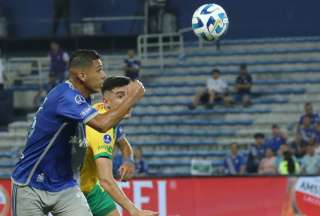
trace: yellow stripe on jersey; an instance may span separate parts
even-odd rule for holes
[[[105,133],[101,133],[86,125],[86,135],[88,147],[83,165],[81,170],[80,183],[81,190],[84,192],[90,192],[95,186],[98,182],[98,176],[96,167],[95,160],[102,157],[112,159],[112,155],[114,146],[116,142],[117,137],[115,128],[110,129]],[[101,114],[107,112],[105,108],[103,103],[99,103],[92,106]]]

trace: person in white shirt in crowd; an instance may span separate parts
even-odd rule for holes
[[[220,77],[220,70],[216,69],[212,69],[212,75],[211,77],[207,79],[206,88],[205,90],[202,90],[198,92],[197,93],[194,97],[192,103],[189,107],[190,109],[194,109],[199,105],[207,105],[208,108],[211,108],[214,104],[214,103],[223,101],[226,106],[228,106],[232,104],[232,100],[228,93],[228,86],[227,82]]]
[[[315,151],[315,146],[314,144],[310,144],[308,145],[307,146],[307,150],[306,155],[302,158],[301,162],[302,168],[302,174],[309,175],[319,175],[320,173],[320,157]]]

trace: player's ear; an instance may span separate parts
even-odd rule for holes
[[[103,98],[103,102],[104,104],[108,104],[108,100],[104,97]]]
[[[82,70],[79,70],[77,73],[77,75],[78,79],[82,81],[83,83],[85,81],[87,76],[86,77],[86,73]]]

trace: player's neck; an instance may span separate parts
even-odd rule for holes
[[[69,79],[72,84],[76,90],[77,89],[81,94],[81,95],[85,97],[85,98],[89,98],[91,94],[83,85],[83,84],[78,81],[78,80],[70,78],[71,79]]]

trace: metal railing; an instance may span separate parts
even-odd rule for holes
[[[185,44],[184,35],[188,33],[192,32],[192,28],[184,28],[175,33],[152,34],[148,34],[140,35],[137,40],[138,54],[141,60],[149,60],[152,58],[158,59],[158,63],[161,69],[163,69],[165,65],[165,54],[176,54],[180,57],[183,57],[185,54]],[[205,42],[198,38],[198,47],[202,47]]]
[[[49,62],[49,57],[16,57],[14,58],[10,58],[4,61],[5,71],[5,75],[7,79],[6,87],[12,87],[18,83],[23,84],[31,84],[36,86],[40,86],[48,82]]]

